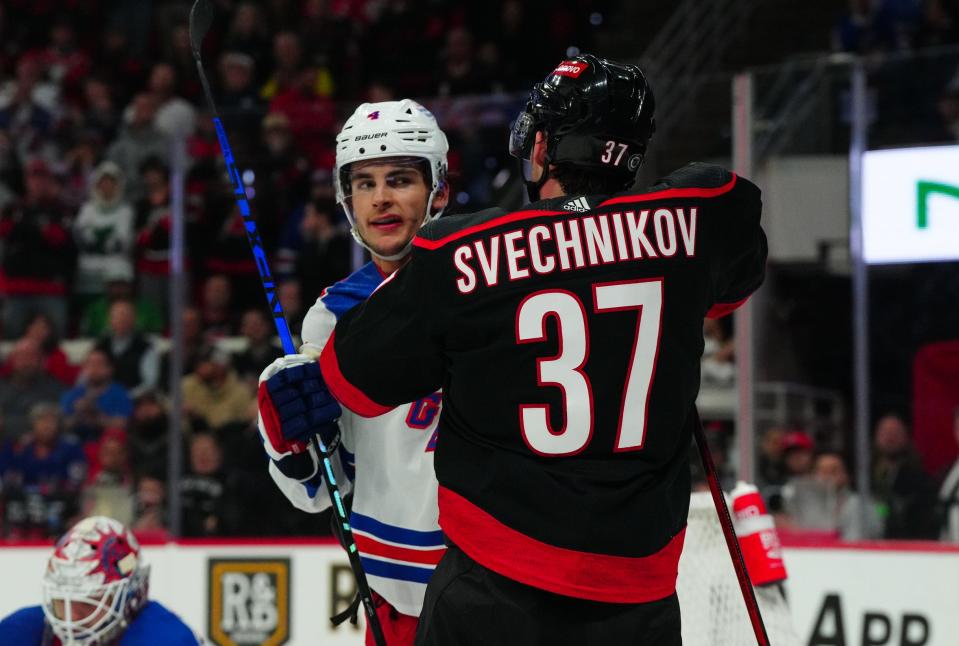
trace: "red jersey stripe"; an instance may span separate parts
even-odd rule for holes
[[[574,597],[612,603],[645,603],[665,598],[675,592],[679,558],[682,551],[685,529],[673,537],[659,552],[644,557],[627,557],[584,552],[553,546],[534,539],[506,526],[486,512],[449,489],[439,486],[439,503],[440,525],[447,537],[473,559],[489,569],[514,580],[543,590]]]
[[[543,216],[570,215],[565,211],[530,210],[516,212],[495,218],[477,225],[463,229],[437,240],[431,240],[417,236],[413,241],[414,246],[430,250],[435,250],[451,242],[476,233],[510,223]],[[714,188],[685,188],[667,189],[650,193],[627,195],[609,199],[594,208],[617,204],[649,201],[659,199],[690,198],[707,198],[717,196],[730,191],[735,185],[737,177],[734,173],[731,180],[722,186]]]
[[[662,199],[689,198],[709,198],[721,195],[732,190],[736,183],[738,177],[733,173],[731,178],[727,183],[715,188],[676,188],[647,193],[615,197],[602,202],[597,208],[617,204],[640,202]]]
[[[420,550],[387,544],[370,537],[354,532],[354,537],[357,547],[364,556],[382,557],[415,564],[427,565],[435,567],[446,551],[445,547],[433,549]]]
[[[523,220],[546,216],[571,215],[565,211],[530,210],[514,212],[482,223],[474,226],[465,228],[440,239],[432,240],[420,237],[414,237],[413,246],[431,250],[437,249],[451,242],[481,231],[487,230],[501,225]]]
[[[736,310],[747,301],[749,297],[747,297],[739,301],[732,303],[717,303],[712,306],[707,313],[707,318],[716,319],[726,316]]]
[[[364,417],[375,417],[389,412],[391,408],[377,403],[364,394],[361,390],[348,381],[346,377],[341,372],[335,352],[335,331],[330,336],[321,354],[319,361],[324,379],[331,392],[338,401],[355,413]]]

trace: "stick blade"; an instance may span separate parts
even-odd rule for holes
[[[191,9],[189,19],[189,31],[192,49],[195,58],[200,61],[202,43],[212,23],[214,10],[213,3],[209,0],[196,0]]]

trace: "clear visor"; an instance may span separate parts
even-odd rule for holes
[[[509,151],[510,155],[520,159],[528,161],[531,155],[535,138],[534,119],[528,112],[524,111],[516,118],[511,130],[509,144]]]
[[[54,633],[64,642],[65,646],[90,644],[104,638],[124,621],[124,598],[129,580],[125,579],[104,585],[91,587],[84,589],[64,586],[58,582],[44,581],[43,588],[44,601],[43,606],[44,613]]]

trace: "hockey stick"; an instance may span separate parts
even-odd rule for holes
[[[210,110],[221,150],[233,188],[234,198],[243,218],[246,233],[254,256],[268,304],[273,314],[275,326],[285,353],[289,355],[297,352],[280,302],[277,296],[274,282],[259,233],[247,199],[244,184],[235,163],[225,130],[217,112],[211,89],[202,64],[201,51],[202,43],[213,21],[213,6],[211,0],[195,0],[189,16],[189,31],[192,51],[207,103]],[[312,440],[314,448],[322,459],[325,476],[323,480],[337,517],[352,571],[356,580],[358,592],[367,616],[367,620],[377,646],[387,646],[373,602],[371,593],[359,555],[339,489],[334,476],[330,457],[321,438],[316,434]]]
[[[697,444],[712,498],[717,511],[725,540],[732,561],[758,646],[769,646],[770,642],[744,560],[738,539],[735,532],[718,476],[706,439],[701,422],[697,413],[694,428],[694,436]]]

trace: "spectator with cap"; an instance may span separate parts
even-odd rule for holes
[[[792,430],[784,435],[782,441],[783,462],[787,484],[792,479],[806,476],[812,471],[815,445],[811,437],[802,430]]]
[[[31,338],[22,338],[13,347],[7,360],[10,370],[9,374],[0,379],[0,422],[2,422],[0,439],[16,440],[25,435],[30,429],[29,413],[31,409],[40,404],[58,402],[64,391],[64,385],[44,371],[42,350],[38,342]]]
[[[935,490],[933,482],[923,469],[913,445],[904,419],[893,412],[881,417],[875,425],[872,472],[873,489],[885,521],[885,539],[928,539],[938,537],[938,528],[934,512],[935,502]]]
[[[67,428],[85,442],[98,440],[104,429],[112,427],[125,428],[132,411],[132,401],[127,390],[113,380],[114,367],[110,354],[94,347],[87,355],[77,385],[62,396],[61,403],[66,419]]]
[[[74,236],[79,252],[74,294],[88,302],[104,293],[108,275],[115,275],[122,272],[132,273],[132,257],[135,234],[133,208],[124,198],[124,178],[120,167],[109,161],[104,161],[95,169],[91,183],[90,199],[82,206],[73,226]]]
[[[135,399],[133,411],[128,427],[128,446],[133,473],[136,478],[147,474],[163,472],[166,468],[168,457],[168,445],[169,419],[167,403],[164,397],[154,389],[143,392]]]
[[[184,409],[189,416],[208,428],[215,430],[233,422],[249,422],[254,416],[254,400],[251,390],[238,379],[230,364],[230,357],[226,352],[210,345],[202,354],[194,372],[184,378],[182,384]]]
[[[19,336],[34,313],[41,310],[50,317],[59,335],[65,334],[67,325],[67,307],[66,296],[75,266],[76,252],[67,224],[66,212],[59,195],[59,185],[50,168],[42,159],[35,158],[27,165],[25,181],[26,193],[20,201],[6,207],[0,215],[0,246],[2,253],[0,264],[0,294],[3,298],[3,329],[6,336],[12,338]]]

